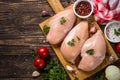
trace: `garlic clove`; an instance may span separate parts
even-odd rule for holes
[[[114,61],[114,56],[112,54],[109,58],[109,61],[112,62]]]
[[[74,70],[71,66],[67,65],[66,66],[66,70],[70,72],[73,72]]]
[[[43,17],[48,16],[50,15],[48,11],[44,10],[41,12],[41,16]]]
[[[36,77],[40,76],[40,73],[37,71],[33,71],[32,76],[32,77]]]

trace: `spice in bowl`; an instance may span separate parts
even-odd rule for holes
[[[83,18],[87,18],[91,15],[93,11],[93,7],[92,3],[88,0],[77,0],[74,4],[73,8],[74,12],[78,17]]]
[[[120,22],[116,21],[111,21],[113,22],[109,22],[106,26],[104,30],[105,35],[107,39],[111,42],[115,43],[120,42]]]

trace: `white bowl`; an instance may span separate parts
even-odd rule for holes
[[[120,35],[118,36],[116,36],[114,32],[116,32],[113,30],[117,29],[116,30],[119,28],[120,28],[120,22],[116,21],[112,21],[108,23],[105,27],[104,32],[105,36],[110,42],[115,43],[116,43],[120,42]]]
[[[76,16],[80,17],[78,18],[83,18],[84,19],[89,17],[93,12],[94,8],[92,2],[89,0],[78,0],[74,3],[73,8],[73,10]],[[79,15],[76,11],[75,9],[76,7],[81,1],[88,1],[86,2],[90,3],[91,7],[91,11],[88,15],[84,16]]]

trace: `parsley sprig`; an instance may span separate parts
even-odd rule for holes
[[[79,42],[80,40],[81,39],[77,36],[76,36],[78,40]]]
[[[117,29],[114,29],[114,33],[117,37],[118,36],[120,35],[120,27],[119,29],[115,30]]]
[[[70,46],[74,46],[75,45],[74,41],[75,42],[73,38],[72,40],[67,42],[68,45]]]
[[[75,80],[79,80],[76,76],[74,79]]]
[[[61,17],[60,23],[63,24],[67,21],[66,20],[64,17]]]
[[[68,78],[66,73],[64,69],[59,63],[58,61],[54,61],[53,59],[50,59],[47,64],[43,71],[43,75],[42,80],[67,80],[67,78]]]
[[[94,49],[90,49],[86,51],[87,54],[92,55],[94,54]]]
[[[43,28],[44,33],[47,34],[49,32],[50,28],[50,26],[46,25],[44,25]]]
[[[97,73],[95,76],[95,80],[104,80],[104,73]]]

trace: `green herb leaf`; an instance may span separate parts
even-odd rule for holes
[[[46,35],[49,31],[50,27],[46,25],[44,25],[43,30]]]
[[[79,42],[80,40],[81,39],[77,36],[76,36],[78,40]]]
[[[120,27],[118,30],[114,29],[114,33],[117,37],[118,36],[120,35]]]
[[[79,80],[76,76],[74,80]]]
[[[87,54],[92,55],[94,54],[94,49],[90,49],[86,51]]]
[[[120,28],[118,30],[120,33]]]
[[[31,54],[32,56],[36,56],[36,54],[33,50]]]
[[[66,22],[65,18],[63,17],[61,17],[60,23],[63,24]]]
[[[104,80],[104,74],[103,73],[101,74],[96,74],[95,76],[95,80]]]
[[[75,45],[74,42],[75,42],[73,38],[72,40],[67,42],[68,45],[70,46],[74,46]]]
[[[72,0],[67,0],[68,3],[72,2],[70,1]]]
[[[67,80],[68,78],[68,77],[64,69],[60,64],[58,61],[53,61],[55,60],[51,59],[47,61],[49,62],[45,63],[47,64],[43,71],[43,75],[42,80]]]

